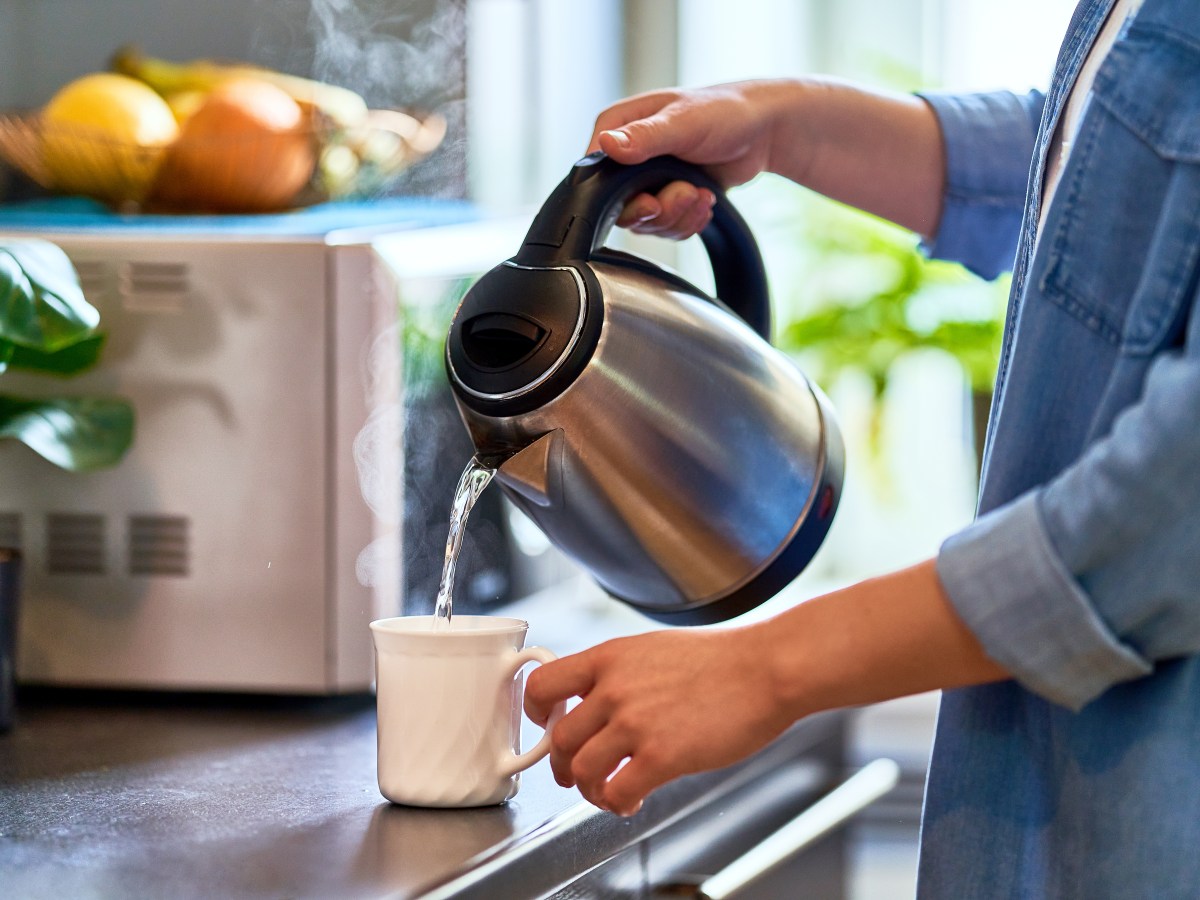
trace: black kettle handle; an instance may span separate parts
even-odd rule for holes
[[[514,261],[520,265],[546,266],[590,259],[603,244],[624,205],[640,192],[655,193],[673,181],[681,180],[711,190],[717,198],[711,222],[700,235],[713,269],[717,297],[764,338],[770,339],[770,300],[762,257],[748,225],[728,199],[722,187],[698,167],[672,156],[658,156],[636,165],[619,164],[600,151],[580,159],[539,210]]]

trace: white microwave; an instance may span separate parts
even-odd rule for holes
[[[405,333],[431,311],[452,303],[470,279],[516,251],[526,223],[470,221],[462,209],[439,210],[434,204],[402,212],[389,224],[378,207],[339,226],[305,225],[305,214],[254,219],[144,219],[47,216],[26,221],[0,213],[0,236],[40,236],[59,244],[73,261],[109,337],[99,367],[68,382],[7,373],[0,388],[9,393],[108,393],[129,398],[137,415],[134,444],[125,459],[113,469],[87,474],[62,472],[13,440],[0,443],[0,543],[20,547],[25,561],[17,662],[22,682],[55,685],[304,693],[369,690],[373,676],[369,620],[410,610],[427,599],[410,597],[411,568],[439,569],[451,489],[411,498],[409,506],[437,506],[405,535],[405,485],[421,485],[428,458],[405,471],[406,400],[420,392],[406,382]],[[541,587],[537,580],[484,568],[478,580],[484,594]],[[437,451],[451,480],[470,458],[467,450]],[[427,428],[409,423],[425,458],[433,451]]]

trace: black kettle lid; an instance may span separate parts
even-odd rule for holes
[[[493,415],[516,415],[538,407],[568,386],[586,365],[600,337],[603,313],[598,286],[586,266],[568,265],[528,267],[509,260],[495,267],[479,280],[465,296],[451,326],[447,341],[447,363],[463,401],[480,411]]]

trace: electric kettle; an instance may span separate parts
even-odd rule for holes
[[[466,293],[452,320],[444,358],[458,408],[478,454],[511,500],[611,595],[666,623],[704,624],[728,620],[774,596],[807,566],[827,533],[841,493],[844,453],[840,433],[827,398],[769,341],[770,305],[762,259],[750,230],[717,183],[698,168],[667,155],[626,167],[597,152],[578,161],[540,209],[516,255],[488,272]],[[648,260],[602,246],[621,208],[640,191],[655,192],[676,179],[707,187],[717,196],[711,224],[700,234],[713,269],[717,298]]]

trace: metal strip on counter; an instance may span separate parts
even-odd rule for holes
[[[700,808],[729,795],[767,773],[785,766],[795,767],[809,749],[838,731],[840,716],[823,714],[798,724],[769,747],[740,764],[721,770],[689,776],[663,786],[648,798],[638,815],[624,819],[583,801],[546,821],[543,825],[465,864],[462,872],[420,894],[420,900],[491,900],[511,896],[546,896],[606,862],[633,845],[677,823]],[[811,772],[813,785],[832,776],[832,772]],[[813,761],[814,770],[821,767]]]
[[[840,826],[893,789],[899,781],[900,768],[892,759],[877,759],[863,768],[758,845],[700,884],[697,896],[700,900],[729,900],[807,848],[821,837]]]

